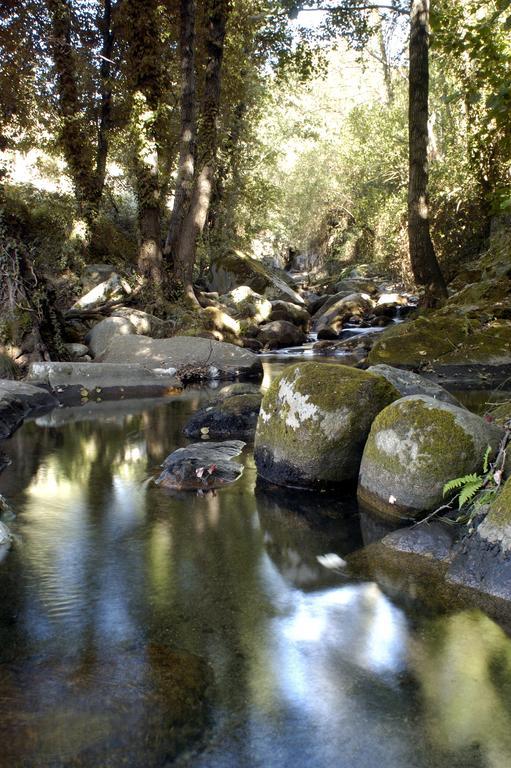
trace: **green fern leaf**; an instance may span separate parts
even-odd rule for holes
[[[459,509],[461,509],[477,492],[482,487],[483,483],[483,479],[476,476],[476,478],[473,482],[469,482],[464,485],[459,495],[458,504],[459,502]]]
[[[451,491],[459,489],[463,487],[468,484],[474,483],[479,481],[482,482],[482,478],[478,475],[474,473],[458,478],[453,479],[448,482],[444,485],[443,492],[444,496]]]
[[[488,445],[483,458],[483,473],[486,475],[489,469],[489,459],[491,452],[491,447],[492,446]]]

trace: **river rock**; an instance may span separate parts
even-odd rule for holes
[[[224,294],[241,285],[249,286],[254,291],[271,299],[285,298],[301,305],[305,303],[299,293],[289,284],[290,280],[284,271],[271,269],[261,262],[239,251],[232,250],[218,256],[212,261],[208,278],[208,290],[216,291],[220,294]]]
[[[91,310],[111,302],[121,302],[123,298],[128,297],[131,293],[131,288],[126,280],[120,277],[118,274],[114,273],[106,280],[100,283],[79,299],[71,306],[69,311],[75,311],[84,309]]]
[[[233,463],[231,459],[239,455],[245,446],[244,441],[232,440],[230,441],[197,443],[178,449],[168,456],[162,465],[163,471],[156,480],[156,484],[174,490],[212,490],[234,482],[243,474],[243,466],[237,463]]]
[[[89,348],[84,344],[71,342],[64,344],[65,349],[71,360],[82,360],[86,357],[90,360],[89,353]]]
[[[269,318],[272,310],[272,305],[269,300],[257,293],[248,286],[243,285],[235,288],[220,297],[220,302],[232,311],[234,317],[238,319],[249,319],[258,324],[263,322]]]
[[[99,359],[104,363],[140,364],[146,367],[166,370],[172,375],[197,370],[199,378],[222,379],[245,378],[261,378],[263,374],[261,360],[253,352],[228,343],[197,337],[176,336],[168,339],[154,339],[139,335],[116,337]]]
[[[379,411],[400,395],[383,377],[345,366],[317,363],[300,363],[286,368],[275,380],[264,397],[258,421],[255,442],[255,460],[259,475],[274,484],[304,487],[331,485],[356,478],[363,449],[372,421]]]
[[[338,282],[333,287],[335,292],[363,293],[372,295],[378,293],[378,285],[371,278],[357,277],[345,278]]]
[[[231,395],[214,404],[205,407],[195,413],[185,426],[184,433],[189,437],[196,438],[201,437],[209,437],[214,439],[239,438],[250,441],[254,438],[262,397],[260,393],[245,393]]]
[[[175,391],[181,389],[181,383],[171,372],[163,370],[156,370],[132,363],[115,364],[91,362],[87,363],[55,362],[42,362],[31,364],[28,374],[28,380],[42,384],[56,392],[61,392],[69,388],[82,389],[84,399],[101,397],[105,394],[104,390],[117,390],[121,395],[131,389],[135,389],[152,393],[164,393],[171,390]]]
[[[257,339],[269,350],[302,345],[306,340],[306,336],[302,330],[292,323],[282,320],[267,323],[261,327]]]
[[[319,316],[316,322],[316,328],[319,339],[337,338],[342,331],[345,323],[355,317],[359,318],[372,312],[373,303],[368,294],[350,294],[335,303]]]
[[[442,504],[444,486],[449,480],[480,470],[487,445],[496,449],[502,436],[502,429],[463,408],[422,395],[413,395],[398,400],[380,412],[374,421],[364,450],[360,468],[358,492],[359,500],[373,512],[393,517],[415,517]]]
[[[508,479],[500,493],[489,506],[487,513],[476,529],[468,533],[461,542],[447,575],[449,581],[465,585],[511,601],[511,479]]]
[[[0,439],[7,438],[20,426],[26,416],[32,411],[42,409],[49,409],[59,404],[56,398],[46,390],[40,387],[34,386],[25,382],[9,380],[0,380]]]
[[[429,380],[424,377],[410,371],[396,368],[387,365],[379,364],[380,365],[371,366],[368,370],[373,373],[384,377],[404,396],[420,394],[455,405],[462,407],[457,399],[441,386]]]
[[[382,545],[398,553],[405,553],[441,562],[447,562],[452,559],[455,534],[452,528],[437,520],[432,520],[415,526],[399,529],[387,534],[382,540]]]
[[[111,342],[118,336],[131,335],[136,334],[136,328],[130,321],[123,317],[109,317],[94,325],[87,335],[85,339],[87,345],[94,358],[99,357],[108,347]]]
[[[270,317],[269,316],[270,321],[276,321],[283,320],[294,324],[301,328],[305,332],[307,332],[310,321],[310,315],[306,309],[291,302],[283,301],[273,301],[272,306]]]
[[[151,314],[132,307],[121,306],[112,311],[111,317],[117,317],[127,319],[134,327],[137,334],[150,336],[154,338],[163,338],[170,335],[172,331],[172,322],[163,320]]]

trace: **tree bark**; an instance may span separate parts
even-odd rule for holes
[[[183,221],[174,266],[174,276],[182,286],[186,298],[193,303],[197,303],[193,288],[193,269],[196,258],[197,241],[204,229],[211,200],[215,172],[218,132],[217,124],[219,114],[224,43],[228,11],[228,0],[208,0],[205,15],[205,47],[207,60],[204,85],[204,93],[199,122],[199,148],[195,179],[190,206]]]
[[[179,160],[173,207],[165,247],[165,252],[170,258],[170,263],[173,263],[184,219],[190,205],[192,195],[195,161],[196,137],[196,94],[195,71],[195,23],[196,9],[195,0],[181,0],[180,7],[180,51],[182,84],[181,89],[181,120]]]
[[[78,89],[75,55],[71,41],[71,9],[67,0],[46,0],[52,24],[51,46],[57,78],[56,87],[61,118],[60,144],[71,175],[80,212],[89,228],[93,225],[99,206],[98,192],[94,170],[93,150],[84,122]]]
[[[100,69],[100,110],[98,124],[97,155],[96,160],[96,181],[98,198],[101,199],[105,182],[106,168],[109,146],[109,133],[111,125],[112,105],[111,63],[114,41],[114,36],[112,32],[112,5],[111,0],[103,0],[103,17],[101,22],[102,30],[102,45]]]
[[[411,7],[409,57],[409,175],[408,198],[408,227],[409,247],[411,266],[416,284],[424,290],[423,305],[431,307],[437,305],[447,294],[445,282],[438,264],[430,233],[428,190],[428,115],[429,87],[429,0],[411,0]]]

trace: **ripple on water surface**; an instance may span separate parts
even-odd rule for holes
[[[168,493],[150,483],[164,457],[187,442],[181,432],[188,416],[213,394],[196,390],[168,403],[137,403],[58,412],[58,418],[29,422],[1,447],[14,461],[0,476],[0,488],[18,515],[11,526],[18,542],[0,567],[0,766],[58,767],[71,766],[164,766],[172,762],[196,768],[308,767],[329,768],[507,768],[511,763],[511,641],[501,626],[479,610],[439,603],[425,609],[422,599],[435,585],[410,573],[392,573],[378,563],[371,575],[356,575],[344,564],[363,542],[354,496],[293,492],[258,486],[249,449],[242,458],[246,465],[243,477],[231,487],[205,496]]]

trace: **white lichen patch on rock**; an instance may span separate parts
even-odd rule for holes
[[[295,371],[295,375],[291,381],[283,377],[279,384],[278,395],[279,405],[285,409],[285,423],[293,429],[298,429],[302,423],[309,419],[317,419],[320,412],[319,407],[310,402],[310,395],[303,395],[296,390],[295,386],[297,375]]]

